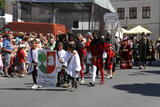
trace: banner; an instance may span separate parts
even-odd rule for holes
[[[52,51],[40,50],[38,53],[38,78],[37,82],[39,86],[40,85],[43,87],[56,87],[57,80],[56,65],[56,51]]]

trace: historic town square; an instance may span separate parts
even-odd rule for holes
[[[0,97],[0,107],[99,107],[160,107],[160,77],[160,7],[160,0],[0,0]]]

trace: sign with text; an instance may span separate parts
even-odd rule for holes
[[[104,16],[104,22],[106,23],[113,22],[117,22],[119,20],[118,17],[117,13],[106,13]]]
[[[56,70],[56,51],[52,51],[40,50],[38,53],[38,78],[37,82],[39,86],[40,85],[43,87],[56,87],[57,79],[57,73],[55,72]]]

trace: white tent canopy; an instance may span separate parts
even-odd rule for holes
[[[123,35],[125,33],[126,35],[129,31],[123,28],[121,28]]]
[[[145,28],[139,25],[134,28],[128,31],[128,33],[133,34],[138,34],[143,33],[148,34],[152,33],[152,32]]]
[[[106,9],[108,9],[112,12],[115,12],[115,10],[112,5],[110,1],[111,0],[95,0],[95,3],[102,7]]]

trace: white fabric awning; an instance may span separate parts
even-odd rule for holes
[[[134,28],[130,30],[129,31],[128,33],[132,34],[136,34],[143,33],[148,34],[152,33],[152,32],[145,28],[139,25]]]
[[[100,6],[111,11],[111,12],[115,12],[115,10],[112,5],[110,1],[111,0],[95,0],[95,3]]]
[[[123,28],[121,28],[123,35],[125,33],[126,35],[129,31]]]

